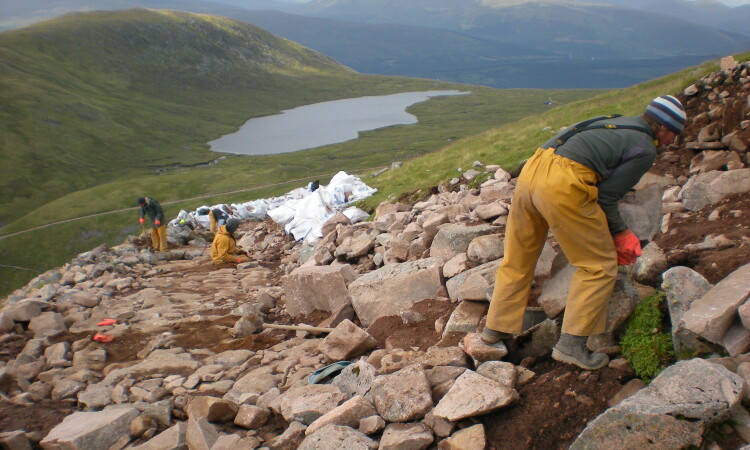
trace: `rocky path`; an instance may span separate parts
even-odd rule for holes
[[[244,222],[237,233],[240,246],[251,251],[251,261],[237,266],[215,267],[206,256],[210,233],[185,227],[169,228],[170,252],[152,253],[138,237],[111,249],[103,246],[75,257],[67,266],[47,272],[7,298],[0,316],[0,432],[0,444],[9,448],[85,449],[238,448],[464,448],[679,448],[712,444],[716,448],[739,448],[750,441],[748,382],[750,378],[750,294],[748,161],[750,82],[747,64],[728,68],[698,81],[682,94],[690,119],[684,138],[661,154],[654,169],[620,205],[627,222],[641,239],[650,241],[638,263],[621,272],[609,307],[607,333],[589,339],[589,347],[611,354],[610,366],[593,373],[550,361],[549,352],[556,339],[572,269],[552,238],[544,249],[536,272],[532,312],[539,318],[505,351],[481,343],[476,332],[482,328],[497,265],[503,256],[503,231],[515,180],[498,166],[478,164],[458,178],[437,187],[435,195],[415,204],[382,204],[371,222],[353,224],[340,214],[324,225],[324,237],[312,247],[295,243],[274,222]],[[656,288],[663,289],[673,345],[679,354],[703,353],[711,359],[689,358],[672,365],[647,386],[637,378],[618,344],[634,308]],[[265,328],[264,324],[306,324],[332,330],[321,334]],[[309,383],[316,371],[347,360],[325,383]],[[474,190],[466,186],[475,176],[488,179]]]

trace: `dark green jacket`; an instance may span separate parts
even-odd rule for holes
[[[610,231],[614,235],[628,228],[618,211],[618,201],[637,184],[640,179],[652,166],[655,160],[656,152],[653,134],[636,130],[618,129],[595,129],[580,132],[574,135],[556,149],[555,153],[580,163],[596,172],[601,178],[597,185],[598,191],[598,202],[606,215]],[[649,124],[640,116],[634,117],[621,117],[599,121],[595,124],[634,125],[650,130]],[[548,148],[554,145],[554,141],[567,130],[563,130],[544,144],[542,148]]]
[[[157,227],[154,223],[155,220],[159,220],[162,225],[166,225],[164,218],[164,213],[162,208],[160,204],[155,200],[151,197],[146,197],[147,203],[140,208],[140,217],[143,218],[147,214],[150,218],[152,227],[157,228]]]

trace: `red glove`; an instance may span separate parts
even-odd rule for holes
[[[161,224],[160,220],[155,220],[154,223],[156,226],[160,226]]]
[[[235,260],[237,264],[239,264],[244,262],[242,258],[236,258],[236,260]]]
[[[613,235],[613,239],[616,251],[617,251],[617,260],[619,265],[628,265],[634,263],[638,257],[642,254],[639,238],[629,229]]]
[[[145,221],[143,217],[142,217],[140,219],[139,217],[139,222],[142,226],[145,222]]]
[[[114,338],[114,336],[97,332],[92,338],[95,341],[106,343],[112,342]]]

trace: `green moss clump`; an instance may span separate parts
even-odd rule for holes
[[[664,292],[659,292],[643,300],[636,308],[626,327],[625,333],[621,342],[622,352],[625,357],[633,368],[637,376],[645,381],[649,382],[674,360],[674,352],[670,333],[661,331],[663,315],[660,306],[664,299]]]
[[[478,188],[485,182],[492,178],[494,174],[486,172],[483,172],[478,175],[474,178],[468,183],[468,188],[473,189]]]

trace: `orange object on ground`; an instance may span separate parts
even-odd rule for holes
[[[114,338],[114,336],[109,335],[100,333],[96,333],[93,337],[92,339],[95,341],[100,342],[107,343],[111,342]]]
[[[114,319],[105,319],[98,323],[98,326],[103,326],[112,325],[118,322]]]

